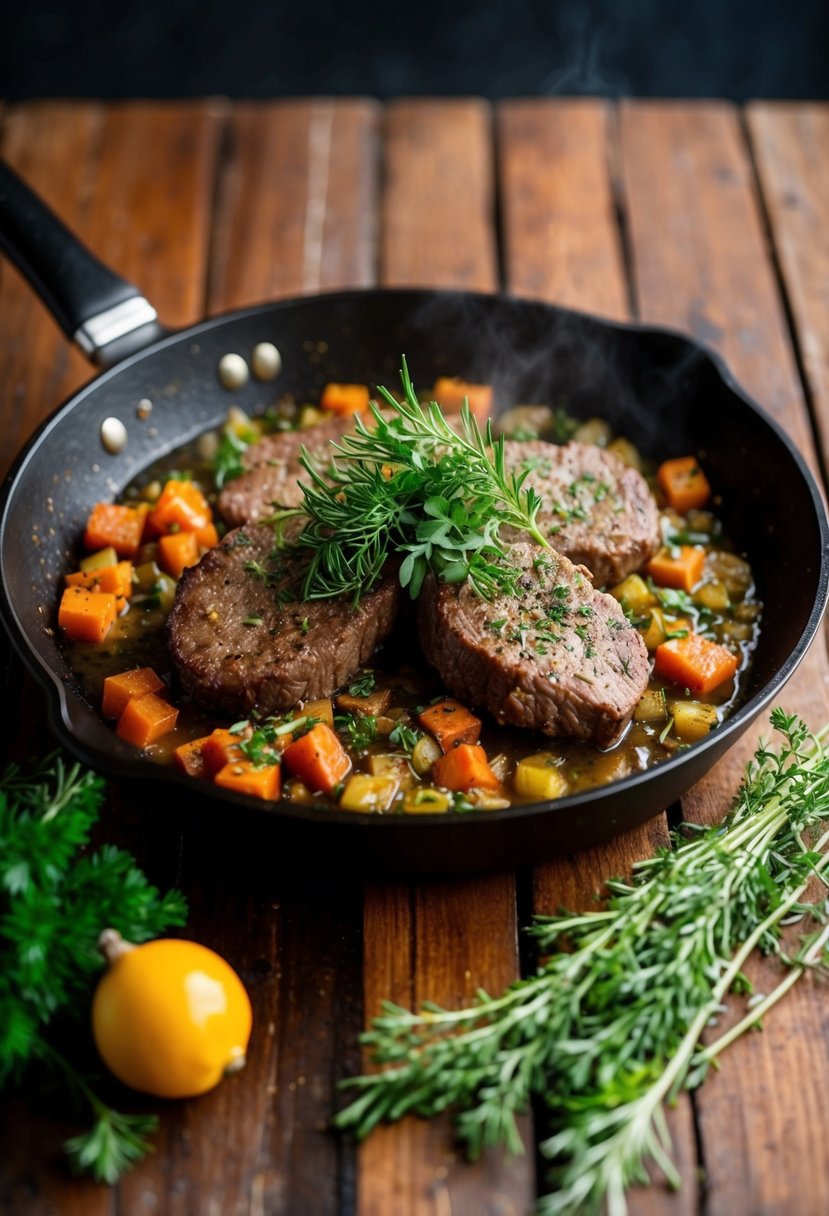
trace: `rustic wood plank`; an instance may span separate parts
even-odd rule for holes
[[[217,129],[210,106],[126,106],[109,112],[96,105],[26,105],[11,112],[4,133],[3,152],[92,248],[153,295],[166,321],[184,324],[200,314]],[[0,311],[5,319],[0,340],[5,451],[7,459],[42,417],[91,373],[84,361],[74,353],[26,285],[6,266],[0,286]],[[14,1118],[14,1150],[4,1162],[2,1199],[12,1211],[24,1188],[29,1193],[29,1211],[105,1213],[115,1209],[118,1192],[83,1181],[69,1183],[59,1147],[69,1130],[69,1120],[52,1121],[39,1106]],[[136,848],[160,882],[159,854],[167,848],[176,856],[176,834],[163,826],[149,830],[146,819],[124,801],[109,802],[102,820],[102,837]],[[42,694],[27,681],[21,701],[22,712],[17,731],[18,751],[39,746],[43,733]],[[14,669],[15,683],[21,680],[20,668]]]
[[[371,100],[323,100],[236,105],[231,117],[219,194],[207,310],[215,312],[281,297],[341,288],[367,286],[374,278],[375,189],[378,107]]]
[[[567,307],[584,309],[622,321],[630,315],[608,166],[608,126],[611,115],[609,107],[591,100],[552,101],[542,100],[508,102],[500,107],[497,126],[507,286],[513,294],[540,298]]]
[[[615,218],[609,156],[612,113],[605,103],[590,100],[568,101],[533,100],[502,103],[497,114],[504,246],[508,288],[517,294],[530,294],[563,305],[601,313],[620,320],[629,317],[620,235]],[[600,846],[535,868],[531,903],[536,914],[552,913],[562,906],[575,909],[591,907],[608,877],[628,874],[634,862],[668,842],[667,823],[663,814],[642,827]],[[654,1215],[663,1211],[675,1216],[696,1211],[696,1156],[690,1100],[684,1099],[670,1116],[672,1137],[684,1186],[679,1195],[670,1195],[661,1187],[630,1195],[631,1213]]]
[[[623,174],[637,296],[643,318],[683,328],[719,350],[739,378],[788,431],[800,448],[814,460],[809,422],[770,262],[737,113],[726,104],[632,103],[622,107],[620,126]],[[748,1036],[729,1051],[720,1074],[709,1079],[696,1097],[706,1176],[707,1216],[822,1212],[825,1207],[825,1179],[829,1157],[820,1117],[829,1083],[829,1064],[822,1046],[823,1020],[822,996],[808,983],[799,986],[772,1015],[763,1036]],[[682,804],[687,818],[708,822],[720,818],[736,787],[744,761],[757,738],[754,730]],[[813,648],[781,699],[786,708],[802,712],[815,726],[827,718],[827,658],[822,644]],[[760,968],[767,983],[774,972]]]
[[[490,111],[484,102],[461,99],[449,101],[397,101],[388,106],[384,130],[384,161],[383,224],[380,241],[382,283],[398,287],[420,286],[492,291],[497,284],[497,254],[493,234],[494,203]]]
[[[423,285],[491,290],[496,286],[496,248],[491,216],[489,109],[480,102],[406,102],[392,103],[387,112],[385,154],[386,182],[382,205],[382,281],[386,286]],[[518,975],[515,886],[512,875],[451,883],[421,883],[412,891],[406,886],[368,886],[364,899],[364,986],[366,1019],[377,1013],[383,997],[411,1005],[428,999],[452,1005],[470,1001],[478,985],[496,991]],[[532,1156],[508,1161],[495,1152],[473,1167],[458,1159],[447,1119],[425,1123],[411,1119],[378,1131],[359,1149],[358,1210],[361,1216],[440,1216],[443,1212],[464,1216],[527,1211],[533,1191]]]
[[[798,337],[804,374],[813,404],[825,461],[829,455],[829,244],[829,104],[778,103],[761,102],[747,107],[747,122],[774,243]]]

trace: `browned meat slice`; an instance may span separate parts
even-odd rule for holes
[[[259,524],[231,532],[195,566],[184,571],[168,621],[168,646],[183,686],[204,708],[242,717],[256,709],[266,714],[290,709],[300,701],[329,696],[354,674],[391,630],[397,610],[399,588],[396,576],[391,573],[353,609],[349,598],[305,602],[297,600],[298,558],[275,552],[271,528]]]
[[[242,463],[246,471],[223,487],[218,499],[218,511],[224,521],[232,527],[248,522],[254,522],[271,514],[274,502],[286,507],[297,507],[303,502],[299,479],[308,480],[308,476],[299,460],[303,445],[320,473],[324,471],[332,456],[331,444],[354,428],[354,415],[337,416],[304,430],[275,433],[250,446],[242,455]]]
[[[429,577],[420,596],[418,623],[421,646],[451,692],[470,705],[488,709],[499,722],[535,729],[551,736],[570,736],[608,746],[621,737],[649,680],[648,654],[639,633],[629,624],[615,598],[594,589],[588,572],[564,557],[530,543],[517,542],[508,548],[506,561],[521,572],[516,596],[503,595],[487,603],[467,584],[439,584]]]
[[[594,445],[574,442],[561,446],[539,441],[524,442],[509,440],[504,443],[508,471],[529,471],[525,487],[533,487],[541,497],[540,530],[560,553],[590,569],[597,586],[613,585],[641,566],[655,553],[660,544],[658,513],[655,501],[643,477],[612,454]]]

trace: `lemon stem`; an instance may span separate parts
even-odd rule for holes
[[[105,958],[107,965],[111,967],[125,954],[135,949],[133,944],[124,940],[118,931],[108,927],[100,935],[98,941],[98,948]]]

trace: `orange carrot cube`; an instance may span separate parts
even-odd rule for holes
[[[669,506],[676,511],[683,514],[690,510],[703,507],[708,501],[711,491],[709,484],[695,457],[689,456],[668,460],[658,468],[657,477]]]
[[[147,527],[154,536],[172,531],[197,531],[206,527],[212,520],[212,511],[204,495],[194,482],[186,480],[170,479],[165,485],[155,505],[148,516]]]
[[[671,588],[680,589],[690,592],[700,581],[703,574],[706,556],[704,550],[683,544],[678,550],[663,548],[647,563],[646,571],[657,585]]]
[[[196,531],[196,537],[198,545],[201,549],[210,549],[216,547],[219,543],[219,537],[217,529],[214,523],[211,522]]]
[[[451,748],[460,743],[474,744],[478,742],[482,722],[459,702],[452,699],[446,699],[429,707],[418,715],[419,723],[434,736],[444,752],[448,752]]]
[[[339,414],[349,414],[363,412],[368,412],[370,399],[369,389],[366,385],[329,383],[324,387],[320,400],[320,408]]]
[[[282,758],[288,770],[295,775],[312,791],[330,792],[351,770],[351,761],[336,733],[324,723],[317,723],[312,729],[285,749]]]
[[[105,640],[117,615],[117,604],[115,595],[96,592],[80,587],[67,587],[63,593],[59,609],[58,620],[59,626],[70,640],[99,643]]]
[[[656,648],[654,670],[659,677],[670,680],[699,694],[707,694],[732,677],[737,671],[738,657],[724,646],[704,638],[697,634],[690,634],[684,638],[671,639]]]
[[[277,764],[257,767],[249,760],[244,760],[225,765],[215,776],[214,783],[223,788],[265,800],[271,801],[279,797],[281,785],[281,766]]]
[[[448,751],[432,765],[432,776],[437,784],[449,790],[466,792],[472,789],[500,789],[501,783],[490,767],[484,749],[478,745],[462,743]]]
[[[231,763],[235,763],[244,759],[243,753],[239,750],[240,736],[222,728],[216,730],[202,741],[202,753],[205,769],[209,776],[213,776],[221,769]]]
[[[113,719],[120,717],[130,700],[151,693],[158,693],[164,686],[163,682],[151,668],[145,667],[131,670],[107,677],[104,681],[102,705],[102,716]]]
[[[85,546],[92,551],[112,547],[120,558],[133,558],[141,544],[146,518],[150,509],[147,503],[130,506],[102,503],[97,503],[91,512],[87,522],[84,539]]]
[[[176,724],[179,711],[154,693],[150,692],[142,696],[131,699],[127,704],[117,723],[116,734],[126,741],[140,748],[145,748],[162,736],[172,731]]]
[[[445,414],[457,413],[461,410],[464,400],[468,399],[470,410],[480,425],[484,425],[492,412],[494,393],[492,386],[469,383],[457,377],[439,377],[435,382],[433,389],[433,397]]]
[[[196,564],[199,559],[199,544],[194,532],[181,531],[181,532],[161,536],[158,541],[158,557],[159,563],[163,570],[174,578],[179,579],[185,568]]]
[[[202,737],[190,741],[177,747],[173,754],[174,764],[189,777],[202,778],[209,776],[204,759],[203,750],[207,737]]]
[[[65,581],[67,586],[79,586],[91,591],[112,594],[121,599],[129,598],[132,593],[132,577],[133,567],[131,561],[125,560],[114,565],[86,572],[80,571],[67,575]]]

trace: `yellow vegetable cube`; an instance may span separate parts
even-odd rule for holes
[[[728,609],[730,602],[728,591],[724,583],[716,580],[705,584],[696,591],[694,598],[696,603],[715,612],[722,612]]]
[[[403,813],[414,814],[428,814],[445,813],[449,810],[451,803],[450,797],[445,792],[429,787],[420,786],[407,790],[404,794],[402,802]]]
[[[541,800],[555,799],[564,795],[568,788],[568,784],[560,769],[560,759],[552,753],[542,752],[525,758],[517,764],[514,781],[516,792],[525,797]]]
[[[658,602],[640,575],[632,574],[610,590],[610,594],[620,602],[624,609],[638,615],[644,615],[647,609]]]
[[[113,547],[106,547],[91,554],[82,560],[79,564],[79,569],[86,573],[111,567],[117,565],[119,559],[118,555]]]
[[[678,738],[685,742],[694,742],[706,736],[716,725],[718,721],[718,714],[715,706],[697,701],[688,700],[670,702],[669,711],[674,719],[674,732]]]
[[[304,706],[302,712],[303,714],[314,718],[327,725],[333,729],[334,721],[333,708],[331,698],[326,698],[307,702]]]
[[[666,721],[667,715],[666,697],[663,689],[648,689],[642,696],[634,711],[633,717],[635,721],[649,723]]]
[[[399,788],[407,788],[415,783],[416,779],[407,757],[399,754],[374,754],[369,757],[368,764],[370,772],[373,776],[381,776],[392,777],[397,781]]]
[[[349,811],[368,812],[375,812],[388,810],[393,802],[398,789],[398,780],[393,776],[376,776],[360,773],[349,777],[340,799],[340,807]]]

